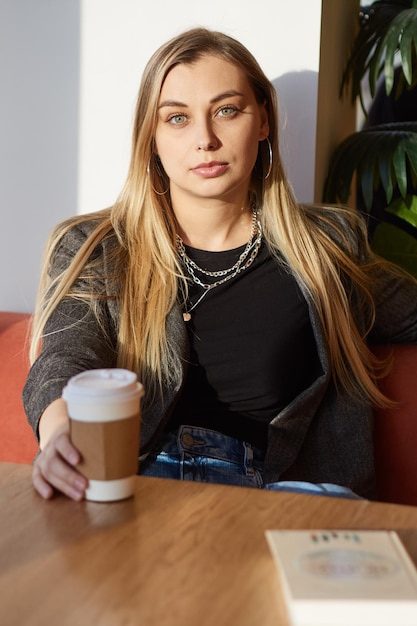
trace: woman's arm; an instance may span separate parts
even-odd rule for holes
[[[113,256],[115,241],[111,238],[98,244],[81,274],[73,284],[67,285],[68,293],[55,307],[42,330],[41,349],[40,353],[32,365],[23,390],[23,401],[28,420],[34,431],[35,436],[39,438],[38,426],[40,418],[51,403],[61,397],[63,388],[71,377],[85,370],[99,368],[114,367],[117,360],[117,335],[116,326],[119,313],[117,291],[119,287],[118,282],[114,282],[115,270],[110,260]],[[59,242],[49,260],[48,271],[51,281],[66,281],[64,273],[69,271],[75,258],[94,232],[97,222],[86,221],[71,228]]]
[[[50,404],[44,412],[39,422],[39,435],[40,449],[43,450],[51,439],[55,434],[57,430],[64,427],[69,431],[69,420],[65,401],[61,398],[59,398]]]
[[[86,303],[68,300],[62,303],[52,315],[49,325],[49,334],[44,338],[42,351],[30,370],[24,390],[23,396],[26,412],[35,434],[39,439],[41,451],[35,461],[33,469],[33,485],[43,498],[51,498],[55,489],[78,501],[83,498],[89,481],[75,469],[80,460],[79,453],[70,442],[69,433],[69,421],[65,401],[61,398],[63,388],[71,377],[82,371],[90,369],[114,367],[116,353],[100,323],[93,314]],[[105,323],[103,314],[101,324]]]
[[[67,297],[52,314],[47,324],[40,354],[31,367],[23,391],[23,401],[27,417],[36,437],[40,438],[39,425],[40,418],[51,404],[62,396],[63,389],[70,378],[83,371],[93,369],[114,367],[118,361],[115,347],[116,339],[113,344],[109,339],[109,335],[116,336],[104,300],[101,304],[101,309],[98,319],[91,310],[88,302],[82,302]]]
[[[380,277],[376,277],[374,284],[374,294],[376,310],[376,320],[369,339],[373,343],[396,343],[400,344],[409,343],[417,343],[417,281],[387,272],[381,272]]]
[[[97,246],[94,253],[94,264],[89,263],[73,285],[68,288],[69,293],[52,311],[42,331],[42,345],[40,353],[31,367],[23,392],[23,401],[28,420],[40,442],[41,451],[35,462],[32,480],[37,490],[46,498],[52,497],[54,487],[75,499],[83,498],[87,480],[74,469],[80,459],[78,451],[72,446],[69,437],[69,423],[65,402],[61,399],[63,388],[71,377],[83,371],[91,369],[115,367],[117,358],[117,335],[114,321],[118,315],[118,302],[113,291],[109,292],[108,275],[114,275],[114,270],[108,267],[108,260],[111,256],[108,241]],[[60,242],[53,256],[49,269],[51,279],[62,279],[62,272],[71,266],[73,260],[91,232],[92,225],[87,223],[71,228]]]

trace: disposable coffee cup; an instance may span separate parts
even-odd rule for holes
[[[141,399],[144,392],[143,387],[137,380],[135,373],[119,368],[89,370],[72,377],[63,391],[63,398],[67,404],[70,421],[70,439],[81,454],[81,462],[76,468],[90,480],[85,496],[88,500],[105,502],[124,499],[133,495],[135,487],[135,477],[138,469]]]

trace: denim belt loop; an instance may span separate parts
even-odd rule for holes
[[[251,445],[245,442],[243,442],[244,452],[244,468],[248,476],[254,476],[253,457],[253,450]]]

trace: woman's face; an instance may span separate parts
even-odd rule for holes
[[[243,206],[247,200],[251,174],[258,154],[258,142],[265,139],[269,132],[267,113],[264,105],[259,105],[244,72],[237,66],[212,55],[208,55],[192,64],[181,64],[174,67],[166,77],[159,97],[158,118],[155,139],[157,153],[170,180],[171,199],[174,207],[183,206],[198,199],[218,199]]]

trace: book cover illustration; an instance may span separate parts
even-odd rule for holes
[[[395,532],[381,531],[321,530],[310,531],[302,530],[289,531],[271,530],[266,532],[267,540],[279,570],[290,617],[294,626],[343,626],[353,624],[357,626],[361,624],[383,626],[417,626],[417,573],[411,560]]]

